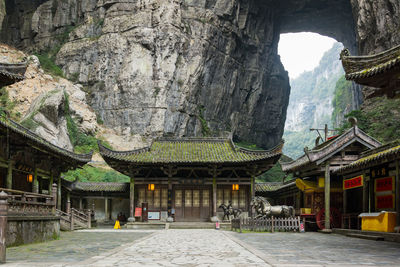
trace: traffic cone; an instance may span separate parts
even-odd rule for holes
[[[114,229],[121,229],[119,220],[116,220],[114,227]]]

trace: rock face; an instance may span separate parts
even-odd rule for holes
[[[283,32],[313,31],[333,37],[342,42],[355,53],[370,53],[396,44],[400,39],[398,32],[394,33],[399,27],[399,4],[397,0],[382,0],[374,1],[354,0],[350,1],[296,0],[274,1],[258,0],[47,0],[16,0],[6,2],[6,15],[1,36],[4,41],[31,50],[36,49],[45,50],[58,44],[63,44],[57,55],[57,63],[61,65],[67,76],[77,78],[86,88],[89,93],[89,103],[100,116],[106,126],[113,128],[121,135],[143,138],[164,135],[186,136],[219,135],[225,131],[232,131],[235,138],[253,142],[262,147],[271,147],[279,142],[282,136],[290,90],[287,76],[277,54],[278,35]]]

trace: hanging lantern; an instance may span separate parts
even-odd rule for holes
[[[27,182],[32,183],[33,179],[33,175],[32,174],[28,174],[27,177]]]
[[[234,191],[238,191],[239,189],[239,184],[232,184],[232,190]]]
[[[153,184],[148,184],[148,190],[150,191],[154,191],[155,187],[155,185]]]

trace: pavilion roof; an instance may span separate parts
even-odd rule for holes
[[[16,135],[18,140],[26,140],[26,144],[34,147],[35,149],[60,156],[69,161],[73,161],[79,165],[83,165],[90,161],[93,153],[83,154],[77,154],[73,152],[59,147],[51,143],[14,121],[2,114],[0,117],[0,131],[5,131]]]
[[[345,76],[347,80],[353,80],[358,83],[364,85],[379,88],[388,88],[397,80],[400,72],[400,45],[374,55],[358,56],[350,56],[349,50],[345,49],[341,52],[342,65],[345,71]]]
[[[9,85],[15,82],[21,81],[25,78],[24,75],[27,67],[27,63],[26,61],[24,62],[12,64],[6,63],[0,63],[0,86],[4,86]]]
[[[105,182],[76,182],[78,181],[71,182],[64,180],[63,182],[65,186],[71,190],[83,191],[90,192],[129,192],[130,187],[130,183]]]
[[[290,162],[281,162],[282,170],[286,172],[292,172],[304,167],[310,164],[314,164],[319,165],[349,145],[355,142],[358,142],[366,146],[366,147],[373,148],[381,146],[381,143],[368,135],[356,126],[354,126],[342,134],[323,143],[317,146],[310,150],[305,149],[306,152],[302,156],[295,160]]]
[[[252,150],[236,147],[230,139],[214,138],[161,138],[153,141],[153,143],[148,147],[130,151],[114,151],[107,148],[99,143],[99,149],[101,154],[105,160],[110,159],[127,162],[135,164],[153,164],[184,163],[199,163],[203,164],[210,163],[244,163],[255,162],[275,158],[277,161],[282,152],[283,142],[270,150]]]
[[[384,146],[374,149],[369,150],[362,154],[362,157],[358,160],[346,166],[340,168],[334,171],[334,172],[342,174],[360,170],[364,168],[378,165],[394,159],[400,159],[400,142],[395,142]]]
[[[256,183],[255,186],[255,191],[260,193],[269,192],[274,192],[283,188],[289,187],[293,185],[294,183],[294,181],[290,181],[285,183],[279,182],[272,182]]]

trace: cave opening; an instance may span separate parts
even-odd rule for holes
[[[326,123],[330,129],[333,125],[332,115],[335,109],[335,104],[334,100],[338,81],[343,77],[344,72],[339,59],[340,53],[344,45],[333,38],[310,32],[302,32],[300,33],[293,33],[281,34],[278,46],[278,54],[280,55],[282,63],[289,76],[291,89],[283,137],[286,141],[284,153],[292,157],[296,157],[300,155],[304,146],[313,147],[316,139],[318,136],[317,132],[310,132],[310,128],[323,128]]]

